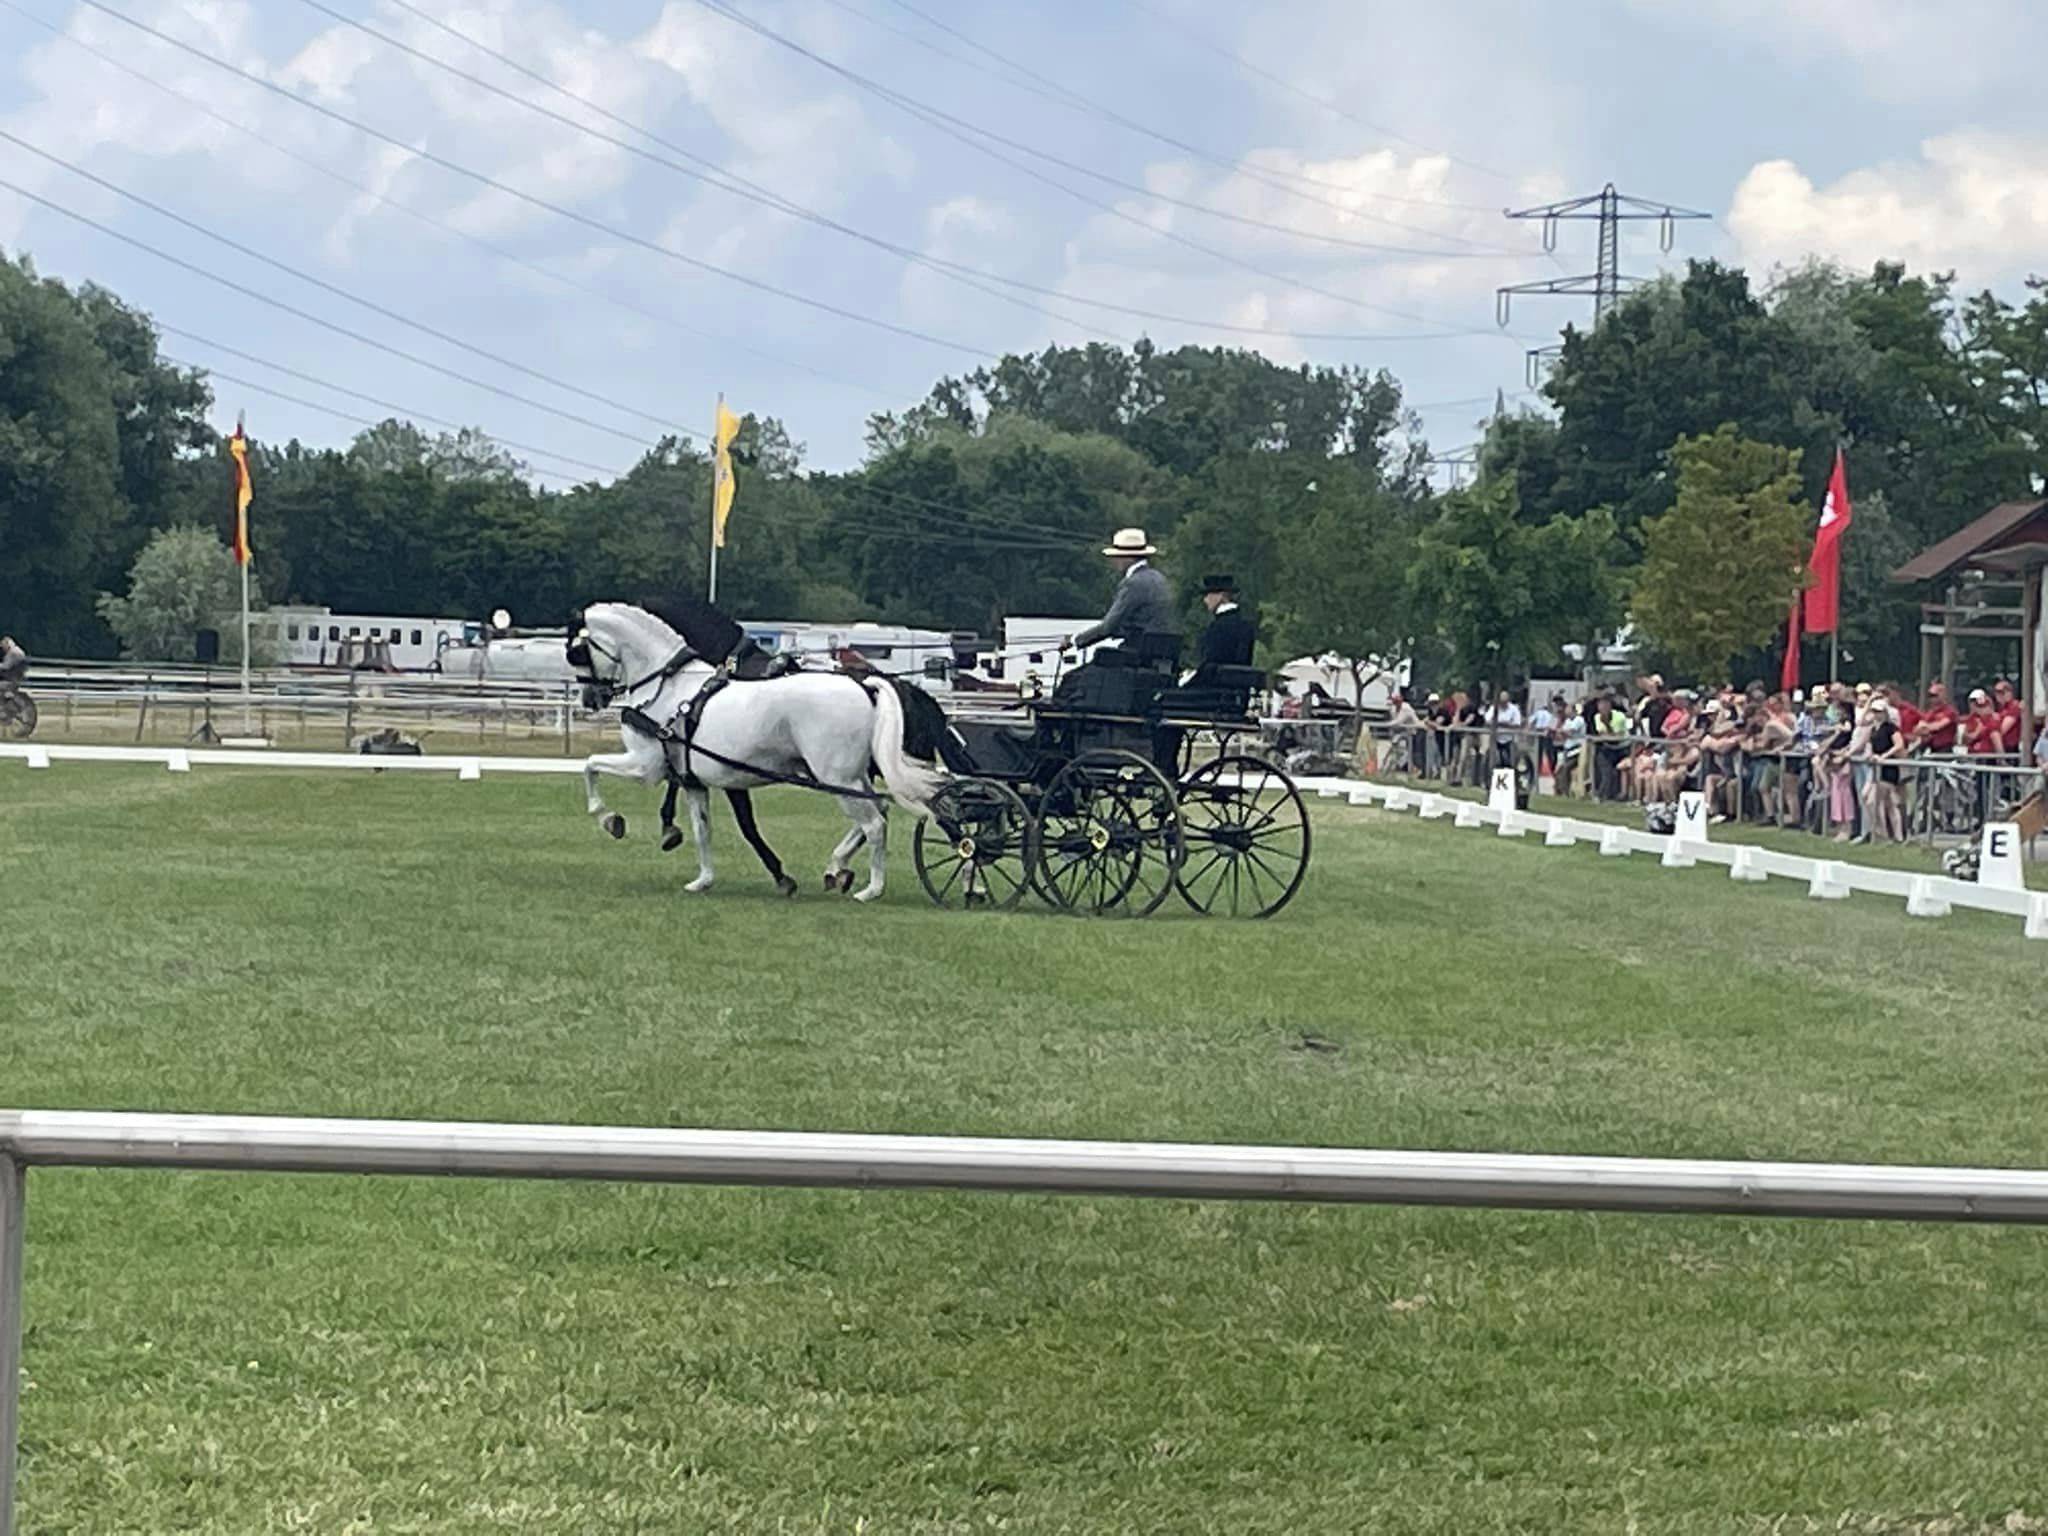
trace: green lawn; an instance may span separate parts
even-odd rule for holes
[[[25,1531],[1182,1532],[2003,1530],[2009,1513],[2048,1514],[2048,1245],[2032,1230],[1417,1210],[52,1170],[31,1176],[23,1521]],[[10,945],[0,973],[0,1104],[2044,1165],[2042,989],[2048,954],[2010,919],[1907,920],[1898,901],[1809,902],[1787,881],[1757,887],[1316,801],[1317,860],[1298,902],[1273,923],[1205,923],[1170,908],[1145,924],[933,912],[900,849],[889,899],[865,909],[810,893],[838,814],[785,792],[762,797],[765,828],[806,881],[795,904],[775,900],[720,809],[721,887],[685,897],[693,860],[652,851],[652,797],[627,794],[634,839],[601,839],[569,783],[0,765],[0,873]]]

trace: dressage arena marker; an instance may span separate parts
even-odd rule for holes
[[[1806,881],[1810,898],[1840,900],[1857,891],[1901,899],[1912,917],[1942,917],[1959,907],[2020,918],[2028,939],[2048,940],[2048,894],[2033,890],[1808,857],[1749,844],[1716,844],[1707,839],[1703,805],[1698,818],[1699,838],[1682,841],[1678,831],[1664,836],[1610,824],[1563,817],[1533,818],[1521,812],[1506,813],[1524,826],[1544,825],[1546,847],[1572,846],[1578,840],[1596,841],[1602,857],[1624,857],[1635,852],[1657,853],[1663,867],[1683,869],[1706,863],[1726,866],[1733,881],[1761,885],[1773,876]],[[1490,804],[1455,799],[1457,827],[1500,826],[1505,818]],[[1362,802],[1394,809],[1406,804],[1390,787],[1356,780],[1366,791]],[[2006,823],[1986,827],[1985,853],[1990,854],[1993,834]],[[2009,857],[2017,860],[2017,835]],[[1434,797],[1424,798],[1425,814]]]
[[[2024,890],[2025,886],[2020,857],[2021,829],[2015,821],[1987,822],[1982,831],[1977,882],[1986,887],[2009,890]]]

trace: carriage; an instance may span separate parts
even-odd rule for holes
[[[1248,706],[1264,675],[1254,668],[1222,668],[1200,689],[1180,688],[1142,654],[1117,654],[1072,671],[1044,698],[1023,700],[1016,708],[954,714],[955,774],[915,833],[913,852],[919,879],[935,904],[956,909],[1007,910],[1032,895],[1060,910],[1099,915],[1147,916],[1176,892],[1197,913],[1261,917],[1280,911],[1299,889],[1310,859],[1310,827],[1301,794],[1285,772],[1261,756],[1232,749],[1235,738],[1258,731]],[[1198,742],[1214,742],[1215,755],[1198,756]]]

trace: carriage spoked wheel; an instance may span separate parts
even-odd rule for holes
[[[1120,750],[1095,750],[1077,757],[1060,770],[1041,796],[1038,813],[1039,845],[1034,884],[1045,899],[1064,910],[1097,915],[1142,916],[1154,912],[1174,886],[1174,871],[1184,853],[1179,806],[1172,783],[1148,759]]]
[[[1299,792],[1287,775],[1269,763],[1251,756],[1233,755],[1211,760],[1186,779],[1178,791],[1188,854],[1176,873],[1176,885],[1189,906],[1205,914],[1266,918],[1281,909],[1299,889],[1310,859],[1311,841],[1308,814]]]
[[[918,823],[913,841],[914,862],[922,885],[936,906],[957,910],[999,911],[1013,909],[1030,887],[1038,849],[1038,826],[1021,798],[1006,783],[964,776],[950,781],[933,800],[931,817]]]

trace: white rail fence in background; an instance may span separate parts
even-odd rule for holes
[[[1981,883],[1795,854],[1739,843],[1714,843],[1574,818],[1539,814],[1392,784],[1345,778],[1306,777],[1295,781],[1304,793],[1392,811],[1414,810],[1422,818],[1461,828],[1493,827],[1504,838],[1540,834],[1547,847],[1596,846],[1603,855],[1652,854],[1667,868],[1682,869],[1702,864],[1726,867],[1734,880],[1758,884],[1774,877],[1806,882],[1810,897],[1838,900],[1858,891],[1905,900],[1908,915],[1940,918],[1958,907],[2020,918],[2027,938],[2048,940],[2048,892],[2001,888]],[[454,773],[461,780],[480,780],[485,774],[572,775],[582,772],[580,759],[483,755],[443,757],[253,750],[76,746],[0,743],[0,761],[14,759],[43,770],[61,762],[112,762],[158,765],[177,773],[212,766]]]
[[[2042,1224],[2048,1222],[2048,1171],[1332,1149],[1323,1148],[45,1111],[0,1111],[0,1536],[11,1536],[19,1414],[27,1171],[34,1166],[583,1179],[800,1188],[959,1190],[1082,1195]]]

